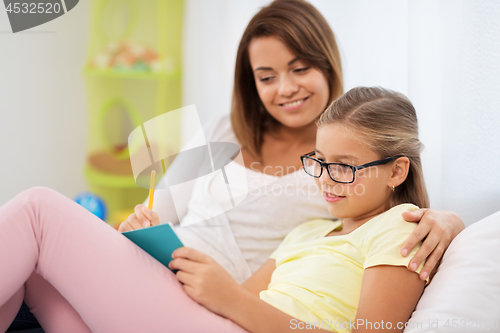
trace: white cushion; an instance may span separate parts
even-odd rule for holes
[[[454,239],[445,253],[441,264],[431,283],[427,286],[404,332],[408,333],[439,332],[500,332],[500,211],[486,218],[469,226]]]

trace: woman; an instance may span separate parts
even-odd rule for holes
[[[330,217],[319,192],[315,190],[314,184],[300,169],[300,154],[314,149],[316,129],[314,121],[325,107],[343,92],[340,58],[334,36],[326,21],[314,7],[303,1],[275,1],[255,15],[249,24],[241,40],[237,56],[231,121],[223,117],[206,131],[207,141],[233,141],[242,146],[241,152],[251,188],[247,199],[235,208],[212,219],[204,219],[202,208],[206,202],[205,198],[188,192],[182,193],[184,198],[176,197],[176,206],[168,192],[155,194],[155,212],[151,213],[142,205],[137,206],[134,213],[120,227],[121,231],[142,228],[145,220],[148,226],[169,221],[206,220],[189,228],[178,228],[177,232],[185,245],[198,249],[214,258],[240,283],[246,280],[263,264],[289,231],[301,223],[316,218]],[[403,216],[409,221],[416,222],[422,220],[403,246],[402,251],[404,256],[427,234],[424,244],[414,258],[410,269],[414,270],[428,257],[420,277],[425,280],[451,241],[465,226],[456,214],[423,209]],[[291,189],[287,195],[271,190],[274,188]],[[35,301],[27,303],[36,315]]]

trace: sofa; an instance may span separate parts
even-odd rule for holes
[[[488,332],[495,332],[500,333],[500,211],[469,226],[454,239],[445,253],[440,266],[431,283],[427,286],[410,319],[406,324],[405,333],[414,333],[469,332],[473,333]],[[20,333],[43,333],[42,329],[15,330]]]
[[[404,332],[408,333],[437,332],[500,332],[500,211],[469,226],[456,237],[446,251],[437,272],[432,281],[426,288],[413,313]]]

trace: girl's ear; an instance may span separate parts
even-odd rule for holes
[[[407,177],[409,172],[410,162],[408,158],[406,157],[401,157],[396,160],[395,161],[392,168],[390,177],[388,181],[388,185],[390,188],[399,186],[401,184],[405,181]]]

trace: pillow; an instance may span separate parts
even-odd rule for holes
[[[404,333],[443,332],[500,332],[500,212],[499,212],[471,225],[464,230],[454,239],[445,253],[441,264],[431,283],[426,287],[422,296],[406,327]]]

